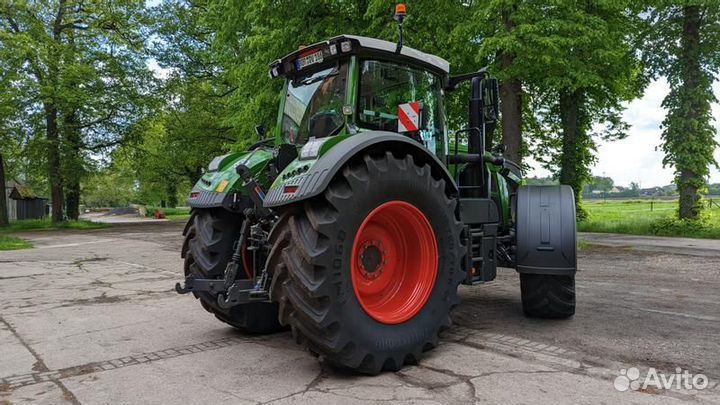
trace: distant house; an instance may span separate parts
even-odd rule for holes
[[[645,188],[640,190],[640,195],[643,197],[651,197],[662,196],[663,194],[663,188],[661,187],[653,187],[649,188]]]
[[[48,209],[48,199],[36,196],[32,189],[27,186],[15,181],[8,181],[5,185],[9,221],[29,219],[38,219],[43,218],[47,215]]]

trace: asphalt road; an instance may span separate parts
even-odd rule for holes
[[[0,404],[90,404],[323,403],[362,404],[387,402],[421,404],[444,403],[720,403],[720,242],[583,235],[591,244],[581,251],[577,280],[578,306],[575,318],[563,321],[526,320],[521,314],[518,277],[512,270],[502,269],[495,283],[461,289],[462,304],[454,313],[455,326],[443,335],[440,347],[428,353],[418,365],[373,377],[349,375],[330,368],[296,346],[287,332],[266,336],[246,336],[213,319],[192,297],[176,295],[171,288],[180,275],[181,222],[117,225],[109,229],[89,231],[37,232],[24,235],[36,245],[35,249],[0,253]],[[708,376],[709,386],[703,390],[679,388],[618,391],[613,385],[621,370],[638,367],[643,377],[651,366],[668,377],[679,368]]]

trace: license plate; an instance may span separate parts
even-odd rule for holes
[[[297,61],[298,70],[308,66],[314,64],[323,62],[323,55],[321,50],[306,56],[300,57]]]

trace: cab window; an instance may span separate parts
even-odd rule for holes
[[[427,148],[436,153],[437,148],[442,147],[441,143],[444,138],[444,127],[442,99],[442,90],[440,79],[432,73],[405,65],[382,61],[370,60],[361,61],[360,72],[360,81],[358,103],[358,123],[360,127],[375,130],[398,132],[398,111],[399,105],[412,102],[420,102],[423,107],[423,114],[424,128],[409,135],[423,142]]]
[[[344,125],[344,117],[342,113],[342,108],[344,104],[347,84],[347,64],[341,64],[293,78],[289,81],[285,101],[282,122],[282,136],[286,142],[296,144],[304,144],[311,137],[321,138],[334,133]]]

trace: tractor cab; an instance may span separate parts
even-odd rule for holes
[[[367,131],[384,131],[404,134],[420,143],[442,159],[446,152],[446,122],[443,100],[445,87],[449,81],[449,63],[444,59],[407,47],[398,48],[398,44],[373,38],[348,35],[342,35],[300,49],[271,64],[270,77],[285,77],[286,83],[278,121],[279,142],[302,146],[310,140],[318,140],[338,135],[352,135]]]

